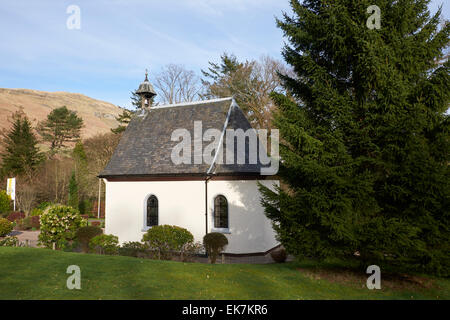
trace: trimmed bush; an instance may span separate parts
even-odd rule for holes
[[[273,260],[278,263],[283,263],[285,262],[287,258],[287,254],[285,249],[283,248],[278,248],[280,249],[273,250],[270,254]]]
[[[137,257],[141,256],[139,255],[141,254],[145,254],[145,253],[148,248],[146,245],[140,242],[126,242],[122,244],[122,245],[119,249],[119,255]]]
[[[103,233],[102,229],[99,228],[95,226],[84,226],[86,227],[81,227],[76,230],[76,237],[79,243],[81,244],[83,252],[88,253],[89,251],[89,243],[91,239]]]
[[[172,254],[175,252],[182,254],[185,245],[189,243],[193,242],[194,239],[192,234],[186,229],[177,226],[163,225],[158,226],[154,226],[146,232],[143,237],[143,241],[147,244],[150,250],[155,250],[158,254],[158,259],[164,259],[169,260],[172,258]]]
[[[0,218],[0,237],[3,237],[10,233],[13,229],[13,223],[7,219],[3,218]]]
[[[7,194],[5,190],[0,190],[0,213],[8,212],[10,210],[11,204],[11,197]]]
[[[104,254],[113,255],[118,254],[118,237],[113,235],[110,235],[102,234],[92,238],[89,244],[91,250],[92,250],[97,253]]]
[[[9,214],[7,218],[9,221],[14,222],[18,220],[21,220],[25,218],[25,213],[17,211],[16,211],[9,213]]]
[[[0,240],[0,247],[14,247],[19,246],[19,241],[17,237],[13,236],[8,236]]]
[[[203,239],[203,244],[210,258],[211,263],[214,264],[216,261],[217,257],[224,249],[228,243],[226,236],[221,233],[212,232],[205,235]]]
[[[62,248],[64,243],[69,242],[75,239],[76,230],[87,225],[87,220],[82,219],[77,210],[69,206],[55,205],[45,210],[45,211],[40,218],[40,227],[41,231],[39,235],[39,243],[48,248],[52,248],[53,243],[56,243],[57,248]]]

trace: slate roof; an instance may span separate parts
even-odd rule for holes
[[[232,98],[221,99],[174,105],[152,107],[131,120],[108,164],[99,176],[104,178],[116,176],[163,176],[206,175],[211,165],[207,163],[193,164],[194,150],[191,148],[192,164],[174,164],[171,158],[172,148],[181,141],[171,141],[172,132],[177,129],[184,128],[190,132],[194,145],[194,121],[202,121],[203,133],[208,129],[213,128],[223,131],[226,120],[229,112],[227,129],[239,129],[246,130],[251,128],[250,123]],[[247,141],[245,164],[214,164],[211,172],[217,175],[232,175],[250,174],[260,175],[261,163],[249,164],[248,157],[248,141]],[[212,142],[202,141],[203,149]],[[223,137],[222,148],[226,148],[226,138]]]

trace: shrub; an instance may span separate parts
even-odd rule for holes
[[[72,241],[75,237],[75,233],[78,228],[83,227],[87,225],[87,221],[81,218],[77,210],[72,208],[72,207],[60,205],[56,205],[49,208],[47,208],[40,218],[40,227],[41,231],[39,235],[39,243],[48,248],[52,248],[52,244],[55,242],[58,248],[62,248],[62,244],[66,241]]]
[[[83,252],[88,253],[89,251],[89,243],[92,238],[103,233],[102,229],[99,228],[94,226],[84,226],[86,227],[81,227],[77,229],[76,233],[76,237],[80,244],[81,244]]]
[[[11,202],[11,198],[4,190],[0,190],[0,213],[7,212],[10,210]]]
[[[0,237],[3,237],[10,233],[13,229],[13,223],[7,219],[3,218],[0,218]]]
[[[113,255],[118,253],[118,237],[113,235],[111,235],[101,234],[91,239],[89,245],[91,249],[92,250],[101,254],[106,254]]]
[[[43,214],[44,210],[37,208],[35,208],[31,210],[30,215],[30,216],[34,217],[32,216],[39,216]]]
[[[18,230],[32,230],[31,217],[26,217],[26,218],[19,220],[16,221],[16,224],[15,229]]]
[[[213,233],[209,233],[204,236],[203,241],[204,246],[210,258],[211,263],[213,264],[216,262],[217,256],[221,253],[219,252],[223,251],[228,242],[227,238],[222,233],[218,233],[214,232]]]
[[[101,222],[99,221],[92,221],[91,224],[91,226],[100,227],[101,226]]]
[[[39,229],[40,227],[40,216],[31,216],[31,226],[32,228]]]
[[[139,255],[141,254],[145,254],[145,253],[148,248],[146,245],[140,242],[126,242],[122,244],[122,245],[119,249],[119,255],[137,257],[141,256]]]
[[[19,241],[17,237],[13,236],[8,236],[0,240],[0,247],[14,247],[19,246]]]
[[[158,252],[158,259],[171,259],[173,252],[182,252],[184,246],[189,243],[194,241],[193,235],[187,230],[178,226],[162,225],[159,226],[155,226],[148,230],[146,234],[145,233],[143,237],[143,241],[149,246],[150,250],[154,250]]]
[[[278,263],[282,263],[286,261],[287,257],[287,254],[285,249],[283,248],[278,248],[280,249],[273,250],[270,254],[273,260]]]
[[[17,211],[10,213],[7,218],[9,221],[14,222],[18,220],[21,220],[25,218],[25,213]]]
[[[203,247],[202,243],[198,242],[190,242],[184,246],[183,254],[182,257],[182,261],[185,262],[193,262],[195,257],[196,256],[202,253],[203,249]]]

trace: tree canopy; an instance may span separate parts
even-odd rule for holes
[[[448,109],[450,94],[449,63],[437,64],[449,42],[450,24],[439,27],[440,10],[432,17],[428,10],[429,0],[376,1],[381,10],[381,29],[368,29],[366,22],[370,15],[365,11],[372,3],[366,0],[304,1],[291,0],[293,15],[284,14],[277,22],[288,41],[282,52],[286,62],[294,68],[295,76],[281,76],[285,88],[294,97],[295,102],[282,94],[272,94],[279,109],[274,121],[283,141],[280,147],[281,162],[279,174],[287,187],[274,192],[261,186],[266,214],[275,222],[274,226],[280,240],[290,252],[300,257],[324,258],[329,257],[358,258],[365,267],[369,264],[389,265],[412,270],[426,270],[449,275],[449,250],[450,179],[449,160],[450,150]]]

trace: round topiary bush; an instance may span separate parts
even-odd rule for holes
[[[280,249],[273,250],[270,254],[273,260],[278,263],[282,263],[286,261],[287,257],[287,253],[285,249],[283,248],[278,248]]]
[[[216,261],[217,257],[224,249],[227,244],[228,246],[228,241],[225,235],[221,233],[212,232],[207,234],[203,237],[203,243],[207,253],[209,255],[211,263],[214,264]]]
[[[194,239],[192,234],[186,229],[177,226],[165,225],[158,226],[154,226],[146,232],[143,237],[143,241],[148,245],[149,249],[158,252],[158,259],[171,259],[174,252],[182,253],[185,246],[189,243],[193,242]]]
[[[40,226],[39,243],[48,248],[52,248],[54,242],[57,248],[61,248],[62,244],[75,239],[77,229],[87,225],[87,220],[82,219],[78,211],[72,207],[60,205],[56,205],[46,209],[44,213],[40,217]]]
[[[0,218],[0,237],[3,237],[9,234],[13,229],[13,223],[7,219],[3,218]]]
[[[81,244],[83,252],[88,253],[89,251],[89,243],[91,239],[98,235],[102,234],[103,232],[101,228],[94,226],[84,226],[86,227],[81,227],[76,230],[76,237],[80,244]]]

